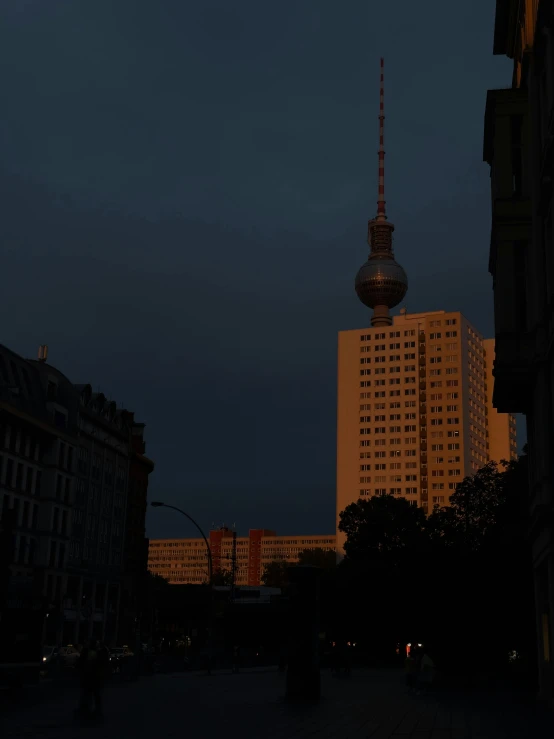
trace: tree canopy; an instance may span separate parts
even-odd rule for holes
[[[275,560],[264,565],[263,573],[261,579],[263,585],[270,587],[285,588],[288,584],[288,577],[287,570],[290,565],[286,560]]]
[[[309,565],[318,567],[325,571],[331,571],[335,569],[336,565],[336,552],[332,549],[326,549],[318,547],[313,549],[305,549],[299,553],[298,561],[298,565]]]
[[[421,547],[424,541],[425,515],[422,509],[412,505],[405,499],[388,496],[376,496],[369,499],[361,499],[356,503],[350,504],[340,515],[339,530],[346,534],[345,552],[347,557],[352,560],[369,562],[385,558],[397,560],[407,551]]]
[[[435,655],[444,665],[456,653],[479,653],[485,670],[485,662],[500,664],[510,649],[527,654],[530,665],[535,657],[532,572],[530,550],[526,533],[528,510],[527,457],[524,453],[517,461],[489,463],[461,482],[446,507],[436,507],[427,518],[422,509],[412,506],[404,499],[387,496],[362,499],[348,506],[340,515],[339,529],[346,534],[345,558],[338,568],[334,594],[327,619],[348,638],[363,639],[365,634],[379,634],[381,643],[417,639],[434,645]]]
[[[215,586],[225,586],[232,585],[233,579],[233,575],[231,570],[223,568],[219,568],[213,573],[212,577],[211,584]]]

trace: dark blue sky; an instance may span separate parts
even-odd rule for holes
[[[280,3],[170,0],[6,0],[0,6],[0,63],[3,95],[0,134],[1,342],[23,355],[35,356],[39,343],[49,343],[51,362],[76,382],[88,382],[131,409],[147,424],[148,453],[156,462],[150,495],[184,507],[204,525],[235,521],[239,530],[270,526],[285,534],[334,531],[336,348],[338,330],[368,325],[369,315],[355,297],[352,279],[366,255],[366,222],[375,212],[379,56],[386,57],[387,213],[396,226],[396,256],[409,274],[408,310],[461,309],[486,335],[492,332],[492,290],[487,268],[490,208],[488,167],[480,161],[486,88],[509,86],[510,63],[492,56],[493,0],[469,0],[465,3],[351,0],[284,0]],[[150,536],[189,534],[193,531],[169,512],[151,511],[147,522]]]

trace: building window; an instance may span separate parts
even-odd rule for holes
[[[457,319],[453,318],[446,320],[446,325],[452,326],[457,324]]]
[[[16,489],[21,490],[23,489],[23,466],[22,462],[17,464],[16,479]]]
[[[53,381],[52,380],[48,380],[47,391],[47,400],[50,401],[55,401],[57,397],[57,384]]]
[[[444,504],[444,496],[433,496],[432,500],[434,505],[440,505]]]

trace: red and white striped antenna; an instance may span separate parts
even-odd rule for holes
[[[380,95],[379,118],[379,139],[378,162],[378,187],[377,220],[386,220],[384,183],[384,161],[385,157],[384,142],[384,122],[385,118],[384,107],[384,58],[380,58]]]

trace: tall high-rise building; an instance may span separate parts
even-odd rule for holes
[[[461,313],[442,311],[414,314],[403,311],[390,326],[339,332],[337,447],[337,519],[347,505],[361,498],[389,494],[405,498],[429,512],[436,505],[446,505],[459,482],[491,460],[498,461],[516,458],[516,429],[514,416],[498,413],[492,406],[492,365],[494,358],[494,341],[484,339]]]
[[[410,314],[403,308],[398,316],[390,316],[390,309],[398,305],[406,294],[408,283],[405,271],[395,262],[392,246],[393,225],[386,219],[384,192],[384,120],[383,63],[381,59],[379,171],[379,191],[376,217],[369,222],[368,237],[370,255],[356,276],[355,289],[362,303],[373,310],[371,327],[340,332],[338,346],[337,481],[336,497],[337,549],[342,549],[345,537],[338,531],[339,515],[348,504],[376,495],[392,495],[402,497],[429,513],[435,505],[447,505],[458,484],[489,461],[516,458],[516,430],[514,416],[497,413],[492,404],[494,341],[484,339],[461,313],[440,311]]]

